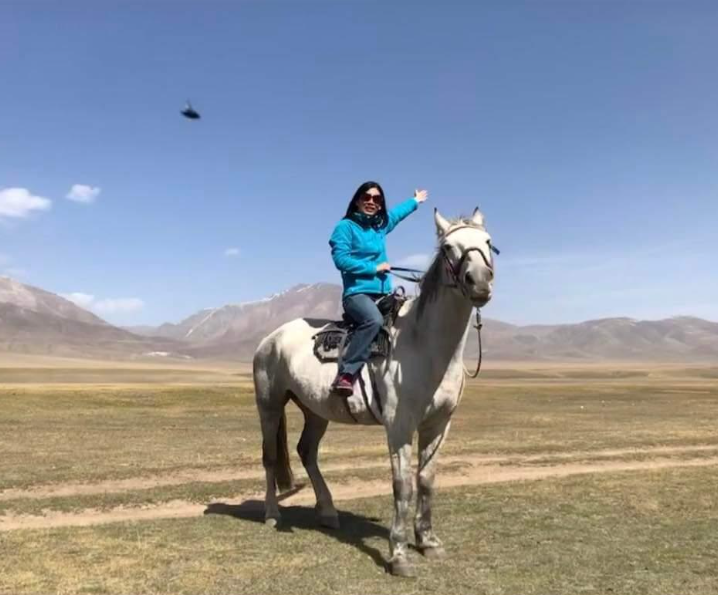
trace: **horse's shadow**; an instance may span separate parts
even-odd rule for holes
[[[351,545],[370,557],[379,566],[386,569],[387,562],[381,552],[375,548],[367,545],[366,540],[370,538],[379,537],[386,542],[389,537],[389,529],[379,523],[380,519],[367,517],[344,511],[338,511],[340,529],[334,529],[326,528],[319,525],[313,507],[301,506],[294,506],[281,507],[282,518],[276,530],[290,533],[295,529],[314,530],[334,538],[343,543]],[[208,505],[204,512],[205,515],[211,514],[224,515],[242,520],[264,524],[264,502],[260,500],[248,500],[238,504],[228,504],[220,502],[215,502]],[[290,493],[294,493],[304,486],[299,486]],[[290,495],[285,493],[284,497]]]

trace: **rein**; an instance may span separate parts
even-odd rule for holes
[[[492,253],[498,256],[501,252],[489,241],[488,246],[490,253],[488,258],[482,249],[478,247],[472,247],[464,250],[456,266],[450,260],[445,250],[442,249],[441,252],[444,262],[454,281],[453,286],[459,288],[464,296],[467,297],[465,286],[460,282],[459,275],[472,250],[478,252],[489,270],[493,272],[494,266]],[[476,320],[474,326],[477,332],[478,350],[478,360],[476,368],[473,374],[469,372],[462,360],[464,374],[473,379],[475,379],[480,374],[483,356],[482,347],[481,330],[483,326],[481,316],[480,308],[476,308]],[[466,228],[475,228],[471,225],[461,225],[451,230],[443,236],[442,241],[447,237],[456,231]]]
[[[466,298],[466,289],[459,279],[459,275],[471,252],[475,251],[479,253],[487,267],[493,272],[494,266],[492,253],[498,256],[501,252],[489,241],[488,246],[490,253],[488,258],[482,249],[478,247],[472,247],[463,251],[456,267],[450,260],[445,250],[440,250],[445,264],[454,282],[450,287],[458,287]],[[473,379],[479,376],[483,358],[481,332],[483,326],[481,316],[480,309],[476,307],[476,318],[473,327],[477,330],[478,352],[478,361],[474,373],[469,372],[462,360],[464,374]],[[398,278],[415,283],[420,283],[426,271],[412,268],[400,267],[392,267],[388,272]],[[441,238],[442,242],[450,235],[456,231],[466,228],[477,228],[472,225],[459,225],[447,233]],[[407,276],[401,273],[410,273]]]
[[[476,307],[476,322],[473,327],[477,329],[478,349],[478,359],[477,366],[473,374],[469,373],[464,363],[463,368],[465,374],[474,380],[479,374],[481,369],[482,361],[482,349],[481,330],[483,326],[481,316],[480,309]]]
[[[462,359],[462,366],[465,375],[472,379],[477,378],[480,373],[483,358],[482,347],[481,330],[483,326],[480,309],[476,307],[476,320],[473,326],[477,331],[478,351],[478,360],[476,368],[474,372],[470,373]],[[397,277],[415,283],[420,283],[421,277],[425,272],[417,269],[398,267],[394,267],[388,272]],[[413,277],[398,274],[394,271],[398,271],[412,273]],[[461,285],[457,283],[461,288]]]
[[[403,280],[415,283],[420,283],[425,271],[417,269],[401,267],[392,267],[388,272],[394,276]],[[412,276],[400,274],[402,273],[410,273]],[[399,273],[395,272],[399,270]]]

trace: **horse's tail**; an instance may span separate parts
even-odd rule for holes
[[[291,490],[294,486],[294,480],[293,473],[291,468],[288,448],[287,431],[286,412],[282,411],[276,439],[277,455],[275,470],[276,483],[279,491]]]

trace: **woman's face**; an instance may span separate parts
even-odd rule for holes
[[[365,194],[359,197],[356,202],[358,210],[362,213],[370,216],[375,214],[381,210],[381,203],[380,205],[381,194],[378,188],[371,188],[365,192]]]

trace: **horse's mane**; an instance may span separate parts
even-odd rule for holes
[[[444,265],[443,258],[440,252],[440,246],[437,246],[432,262],[423,276],[419,284],[420,291],[417,300],[417,318],[420,319],[425,309],[431,302],[435,300],[442,285],[442,269]],[[447,233],[457,226],[467,226],[486,231],[484,226],[476,223],[471,217],[461,217],[450,221]],[[446,234],[437,234],[439,244]]]

